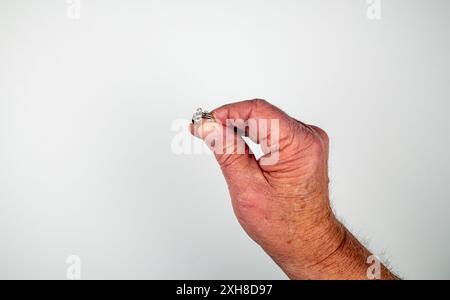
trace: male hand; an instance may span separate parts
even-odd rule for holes
[[[284,271],[291,279],[367,279],[367,258],[371,255],[345,228],[335,217],[330,206],[328,184],[328,135],[318,127],[304,124],[291,117],[276,107],[263,100],[257,99],[225,105],[212,111],[215,120],[205,120],[200,124],[191,125],[192,133],[203,139],[214,152],[228,185],[235,214],[239,222],[250,237],[260,245]],[[255,142],[260,144],[265,155],[257,161],[240,136],[245,135]],[[394,275],[381,265],[381,279],[395,279]],[[244,151],[240,151],[241,144],[245,146]]]

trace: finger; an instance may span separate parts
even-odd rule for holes
[[[258,135],[259,130],[250,130],[254,128],[249,128],[249,122],[254,121],[258,127],[261,122],[265,120],[281,120],[284,127],[287,123],[291,122],[290,117],[278,108],[264,100],[258,99],[253,100],[248,100],[224,105],[218,108],[213,111],[214,117],[222,123],[225,124],[230,122],[253,141],[256,143],[260,143],[261,139],[266,137]]]
[[[235,193],[241,193],[251,183],[265,182],[265,179],[259,166],[254,156],[245,142],[235,131],[215,121],[209,121],[205,120],[199,125],[191,125],[191,133],[202,139],[213,152],[220,166],[231,191]]]
[[[263,100],[259,99],[254,99],[225,105],[216,109],[212,113],[216,119],[230,127],[236,127],[241,132],[247,136],[256,143],[260,144],[265,155],[260,160],[260,165],[271,165],[277,162],[281,151],[286,147],[290,145],[294,133],[292,129],[298,125],[295,120],[278,108]]]

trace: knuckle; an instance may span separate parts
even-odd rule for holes
[[[256,99],[251,100],[252,104],[257,107],[261,106],[265,106],[269,105],[269,102],[267,100],[258,98],[254,98]]]
[[[315,130],[318,134],[320,138],[324,143],[328,145],[329,143],[329,137],[327,133],[327,132],[322,129],[318,127],[314,127]]]
[[[312,157],[321,158],[325,156],[328,151],[329,144],[328,140],[328,136],[325,131],[319,128],[314,126],[309,125],[303,128],[302,141],[303,146],[302,149],[308,153],[312,155]]]
[[[329,137],[325,130],[324,130],[319,127],[312,125],[307,126],[311,129],[314,134],[316,143],[321,144],[328,146],[329,142]]]

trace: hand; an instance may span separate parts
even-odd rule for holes
[[[235,214],[239,222],[250,237],[260,245],[284,271],[291,279],[367,279],[367,258],[371,255],[345,228],[335,217],[330,206],[328,186],[328,136],[324,131],[317,127],[301,123],[274,106],[263,100],[256,99],[223,106],[212,111],[215,120],[191,126],[192,133],[203,139],[214,152],[228,185]],[[240,135],[245,135],[255,142],[260,144],[265,155],[257,161]],[[396,278],[382,265],[381,277],[387,279]]]

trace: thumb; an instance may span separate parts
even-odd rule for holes
[[[191,124],[191,133],[196,136],[202,139],[213,152],[220,167],[229,186],[231,193],[239,193],[248,188],[249,184],[255,184],[260,180],[265,183],[265,179],[255,157],[252,153],[242,137],[233,129],[226,126],[215,120],[208,120],[204,119],[198,124]]]

